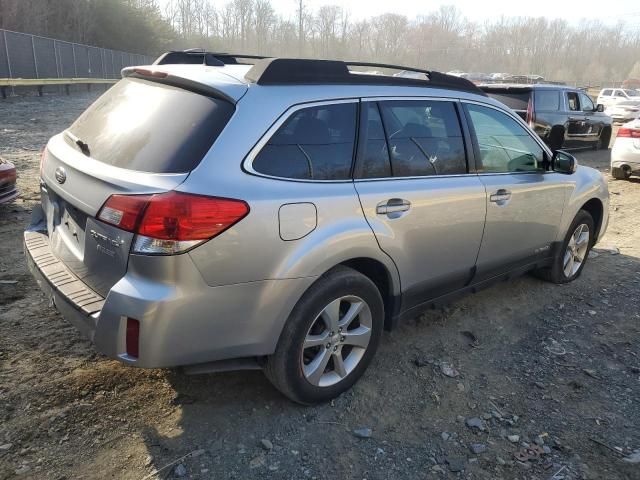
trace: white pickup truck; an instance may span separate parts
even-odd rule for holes
[[[597,104],[603,104],[605,107],[617,104],[624,101],[640,101],[640,91],[632,89],[616,88],[605,88],[600,91],[597,100]]]

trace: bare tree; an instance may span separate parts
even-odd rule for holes
[[[467,19],[456,6],[444,6],[411,19],[393,12],[352,22],[345,8],[330,4],[313,9],[302,0],[296,0],[295,9],[290,15],[277,14],[270,0],[0,0],[0,27],[143,53],[157,53],[162,49],[200,46],[217,50],[234,50],[282,56],[312,56],[326,58],[349,58],[401,64],[446,71],[456,69],[472,72],[502,72],[518,74],[539,74],[551,79],[585,84],[618,81],[631,76],[640,77],[640,28],[622,23],[608,25],[598,21],[585,21],[575,24],[565,20],[540,17],[500,17],[480,23]]]

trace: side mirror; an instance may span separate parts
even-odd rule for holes
[[[602,104],[597,104],[595,111],[598,112],[604,112],[604,105]]]
[[[553,171],[560,173],[569,174],[573,174],[577,170],[578,162],[574,156],[564,151],[560,150],[556,150],[553,154],[551,165]]]

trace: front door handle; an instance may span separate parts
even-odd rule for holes
[[[408,211],[411,207],[411,203],[407,200],[396,198],[392,198],[394,199],[390,199],[385,203],[381,203],[376,206],[376,213],[382,215],[387,215],[400,212]]]
[[[498,191],[490,195],[490,201],[495,203],[499,203],[504,202],[510,199],[511,197],[511,192],[505,189],[499,189]]]

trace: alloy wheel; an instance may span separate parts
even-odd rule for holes
[[[338,383],[353,371],[361,361],[366,351],[370,341],[372,332],[372,315],[371,310],[365,301],[359,297],[350,295],[341,297],[330,302],[314,320],[304,340],[301,362],[305,378],[314,386],[327,387]]]
[[[589,234],[589,226],[585,224],[579,224],[570,238],[570,239],[565,252],[563,262],[563,270],[566,277],[570,278],[577,273],[585,260],[586,255],[588,251],[590,237]]]

